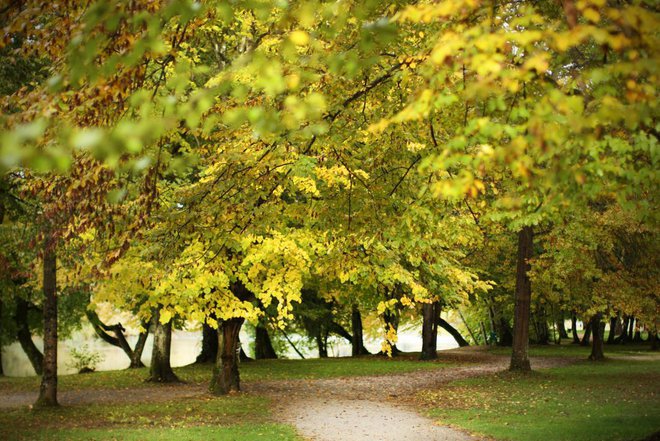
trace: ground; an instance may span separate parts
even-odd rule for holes
[[[105,440],[159,439],[282,440],[440,440],[508,439],[513,440],[639,440],[660,430],[660,358],[645,347],[617,347],[606,363],[584,362],[589,348],[548,346],[532,349],[534,375],[514,376],[504,372],[508,363],[507,350],[471,348],[441,352],[438,362],[418,362],[413,355],[396,360],[374,357],[356,359],[286,360],[246,363],[242,365],[244,392],[226,397],[211,397],[206,390],[210,367],[204,364],[177,369],[177,373],[187,383],[160,387],[143,381],[146,370],[99,373],[61,377],[60,410],[35,410],[28,407],[35,400],[37,379],[0,378],[0,439]]]

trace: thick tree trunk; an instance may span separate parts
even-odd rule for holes
[[[592,350],[588,360],[599,361],[604,360],[604,352],[603,347],[604,335],[605,323],[602,323],[602,314],[597,312],[592,318],[590,322],[593,336]]]
[[[27,301],[21,298],[16,298],[16,308],[14,317],[17,327],[17,338],[23,350],[27,356],[34,370],[37,375],[42,375],[43,371],[43,355],[33,342],[28,322],[28,313],[29,305]]]
[[[204,363],[213,362],[217,359],[218,343],[218,331],[206,323],[203,323],[202,330],[202,345],[200,353],[196,358],[195,363]]]
[[[45,239],[44,244],[43,267],[43,288],[44,294],[43,309],[44,331],[43,329],[44,351],[42,377],[39,396],[34,407],[50,407],[58,405],[57,398],[57,355],[58,333],[57,289],[56,272],[56,252],[54,239]]]
[[[422,329],[422,350],[420,355],[420,359],[425,360],[430,360],[437,359],[437,329],[441,308],[438,301],[431,303],[424,303],[422,309],[423,320]]]
[[[573,312],[571,318],[572,334],[573,340],[572,344],[580,344],[580,339],[577,332],[577,319],[576,314],[577,313]]]
[[[520,371],[524,372],[532,370],[528,358],[529,334],[530,304],[531,302],[531,283],[528,272],[532,268],[529,262],[533,253],[533,232],[532,227],[528,226],[522,228],[518,235],[518,247],[515,297],[513,348],[510,366],[510,371]]]
[[[582,340],[580,344],[582,346],[589,346],[590,344],[591,335],[593,330],[591,325],[591,321],[585,325],[585,332],[583,336]]]
[[[370,352],[364,347],[363,340],[363,328],[361,314],[357,305],[354,304],[352,307],[351,319],[352,337],[351,341],[352,347],[352,356],[366,355]]]
[[[218,331],[218,352],[216,361],[210,386],[210,391],[216,395],[224,395],[234,391],[240,391],[239,358],[239,348],[238,346],[240,330],[244,320],[243,318],[235,318],[223,321]]]
[[[610,318],[609,325],[609,333],[607,341],[607,344],[611,344],[614,343],[615,339],[616,328],[617,324],[618,318],[617,316],[614,316]]]
[[[163,383],[178,382],[179,380],[172,369],[170,361],[172,332],[172,324],[171,320],[165,324],[161,323],[160,318],[160,312],[159,310],[154,313],[153,321],[155,329],[150,370],[150,376],[147,381]]]
[[[470,345],[465,339],[460,333],[459,331],[455,329],[452,325],[443,319],[438,315],[437,321],[439,326],[449,333],[453,337],[460,347],[465,347]]]
[[[267,329],[263,325],[257,324],[256,328],[255,339],[255,359],[276,359],[278,358],[277,354],[274,349]]]

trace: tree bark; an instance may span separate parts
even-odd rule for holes
[[[533,230],[531,226],[527,226],[522,228],[518,235],[518,248],[515,298],[513,345],[510,367],[510,371],[519,371],[526,372],[531,370],[528,354],[529,338],[529,328],[531,293],[531,283],[528,272],[532,269],[529,261],[533,254]]]
[[[42,375],[43,371],[43,355],[33,342],[30,329],[29,330],[28,313],[29,305],[27,301],[17,296],[16,301],[16,306],[14,318],[17,326],[17,338],[23,350],[27,356],[34,370],[37,375]]]
[[[580,345],[585,347],[590,345],[590,341],[592,332],[591,321],[586,324],[585,328],[585,332],[581,341]]]
[[[385,332],[388,332],[391,326],[396,332],[398,332],[399,320],[399,316],[398,311],[394,312],[390,311],[391,310],[386,310],[383,315],[385,326]],[[396,345],[397,344],[391,344],[391,355],[394,356],[398,355],[400,352]]]
[[[276,359],[278,358],[277,354],[274,349],[268,331],[265,326],[258,323],[256,327],[255,338],[255,359]]]
[[[112,345],[121,348],[130,360],[129,368],[139,368],[144,367],[141,357],[148,334],[149,324],[143,325],[147,331],[140,333],[135,349],[131,348],[124,334],[125,328],[119,323],[112,325],[105,325],[94,311],[87,310],[86,315],[89,321],[92,325],[95,332],[99,338]],[[107,333],[112,332],[114,336]]]
[[[218,343],[218,331],[206,323],[203,323],[202,330],[202,347],[200,353],[196,358],[195,363],[204,363],[213,362],[217,359]]]
[[[432,360],[437,359],[437,329],[441,308],[438,301],[431,303],[424,303],[422,307],[423,322],[422,327],[422,348],[420,356],[420,360]]]
[[[366,355],[370,352],[364,347],[363,340],[363,328],[361,314],[357,305],[355,303],[352,307],[351,320],[351,327],[353,332],[351,341],[352,347],[352,356]]]
[[[607,341],[607,344],[613,344],[615,340],[616,327],[618,319],[617,315],[610,318],[609,325],[609,333]]]
[[[623,322],[620,335],[615,338],[614,341],[616,343],[626,343],[629,339],[628,330],[631,319],[631,317],[627,315],[624,315]]]
[[[469,344],[457,329],[456,329],[449,323],[443,319],[438,315],[438,325],[441,327],[451,335],[459,345],[460,347],[464,347],[469,346]]]
[[[56,255],[55,240],[48,238],[44,241],[43,270],[43,289],[44,293],[43,312],[44,328],[43,332],[44,348],[43,366],[39,397],[35,403],[35,407],[52,407],[58,405],[57,396],[57,355],[58,333],[57,289],[56,272]]]
[[[178,378],[172,369],[170,359],[171,352],[172,324],[171,320],[163,325],[160,320],[160,310],[156,310],[153,318],[154,328],[154,337],[150,370],[150,376],[147,381],[153,382],[164,383],[179,382]]]
[[[210,391],[216,395],[224,395],[234,391],[240,391],[240,377],[238,365],[239,361],[239,350],[238,345],[240,329],[244,321],[244,318],[235,318],[223,321],[218,331],[218,352],[216,361],[210,386]]]
[[[576,314],[577,313],[573,312],[571,317],[572,327],[572,334],[573,340],[572,344],[580,344],[580,339],[577,332],[577,319]]]
[[[604,360],[604,353],[603,349],[604,333],[605,325],[602,321],[602,314],[597,312],[592,318],[590,322],[593,336],[592,349],[589,360],[595,361],[599,361]]]
[[[561,311],[557,320],[557,329],[559,334],[559,338],[562,339],[568,339],[569,337],[566,330],[565,325],[565,318],[564,313],[565,312]]]

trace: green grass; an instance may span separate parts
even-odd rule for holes
[[[293,379],[310,379],[402,373],[448,367],[449,363],[433,362],[422,362],[415,359],[390,359],[385,357],[373,356],[374,357],[313,359],[299,360],[264,360],[242,363],[240,367],[242,382]],[[104,371],[81,375],[63,375],[58,378],[59,390],[104,389],[116,389],[152,386],[144,381],[148,376],[148,368],[115,371]],[[187,382],[200,384],[210,382],[212,364],[195,364],[173,369],[180,379]],[[39,386],[39,377],[0,377],[0,393],[5,393],[37,390]]]
[[[253,440],[270,439],[267,434],[272,433],[275,439],[290,440],[299,440],[291,427],[272,423],[270,412],[270,403],[268,399],[260,396],[234,395],[223,397],[192,398],[160,403],[120,404],[99,404],[79,406],[68,406],[55,409],[30,410],[26,408],[7,410],[0,413],[0,440],[92,440],[119,439],[123,440],[164,439],[183,439]]]
[[[303,441],[291,427],[285,425],[269,423],[256,425],[240,425],[228,427],[200,427],[178,428],[123,429],[103,429],[55,431],[29,432],[21,439],[39,441],[103,441],[107,440],[138,441],[150,440],[175,441],[219,440],[224,441]]]
[[[591,352],[591,346],[584,346],[571,344],[572,340],[564,340],[561,345],[552,344],[546,345],[531,345],[529,351],[529,355],[533,357],[557,357],[580,358],[587,358]],[[609,345],[605,344],[604,351],[606,356],[625,356],[629,355],[644,356],[653,356],[654,352],[650,352],[650,344],[641,344]],[[489,349],[490,353],[511,356],[511,347],[494,347]]]
[[[528,375],[500,374],[454,382],[440,390],[421,392],[419,397],[427,408],[431,407],[430,415],[443,424],[450,424],[501,440],[524,441],[565,441],[583,441],[632,440],[641,439],[660,430],[660,361],[611,360],[601,363],[579,362],[570,366],[540,371]]]

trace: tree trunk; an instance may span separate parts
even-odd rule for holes
[[[500,317],[500,322],[498,336],[498,343],[497,341],[498,346],[509,347],[513,345],[513,335],[512,330],[508,321],[504,317]]]
[[[394,312],[390,311],[391,310],[386,310],[383,315],[384,320],[385,324],[385,332],[388,332],[390,330],[390,326],[396,332],[398,332],[399,318],[398,311]],[[391,344],[391,355],[394,356],[398,355],[400,352],[396,345],[397,344]]]
[[[480,324],[481,331],[482,333],[483,343],[484,345],[488,345],[488,336],[485,325],[483,321],[481,321]]]
[[[519,371],[526,372],[532,370],[528,358],[529,334],[530,304],[531,302],[531,283],[528,272],[532,268],[529,262],[533,253],[533,232],[532,227],[528,226],[522,228],[518,235],[518,249],[516,278],[514,322],[513,344],[513,348],[510,366],[510,371]]]
[[[244,321],[244,318],[233,318],[228,320],[223,321],[218,331],[218,352],[216,361],[210,386],[210,391],[216,395],[224,395],[234,391],[240,391],[240,378],[238,365],[239,361],[239,349],[238,345],[240,329]]]
[[[573,340],[572,344],[580,344],[580,339],[577,332],[577,319],[576,314],[577,313],[573,312],[571,317],[572,327],[572,334]]]
[[[97,335],[106,342],[114,346],[121,348],[130,360],[129,368],[140,368],[145,366],[141,361],[141,357],[148,334],[148,324],[142,324],[146,331],[140,334],[136,343],[135,350],[131,348],[124,334],[125,328],[119,323],[112,325],[107,325],[103,323],[95,312],[91,310],[87,310],[86,315]],[[109,332],[115,333],[113,336],[107,333]]]
[[[617,343],[625,343],[629,340],[628,331],[630,320],[630,316],[626,315],[624,315],[623,322],[620,335],[615,338],[614,342]]]
[[[632,341],[634,333],[634,326],[636,321],[635,316],[630,316],[629,325],[628,323],[627,337],[629,341]]]
[[[195,363],[204,363],[213,362],[217,359],[218,343],[218,331],[206,323],[203,323],[202,330],[202,345],[200,353],[196,358]]]
[[[327,345],[327,334],[320,329],[319,329],[315,335],[315,339],[317,344],[318,354],[319,358],[328,358]]]
[[[57,398],[57,355],[58,333],[57,289],[56,272],[56,254],[55,241],[47,238],[44,242],[43,269],[43,289],[44,293],[43,310],[44,329],[43,330],[44,352],[42,377],[39,396],[34,407],[50,407],[58,405]]]
[[[274,349],[267,329],[262,324],[257,324],[256,328],[255,339],[255,359],[276,359],[278,358],[277,354]]]
[[[140,333],[137,341],[132,353],[130,357],[130,362],[129,369],[145,367],[141,359],[147,338],[148,337],[150,324],[147,323],[142,325],[146,331]]]
[[[568,339],[569,337],[566,330],[565,325],[565,318],[564,313],[562,310],[559,315],[559,317],[557,321],[557,328],[559,335],[559,339]]]
[[[613,344],[615,340],[616,327],[618,319],[617,315],[610,318],[609,325],[609,333],[607,341],[607,344]]]
[[[588,360],[599,361],[604,360],[604,356],[603,345],[605,324],[602,321],[602,314],[597,312],[592,318],[590,322],[593,336],[592,350]]]
[[[590,345],[590,341],[592,332],[591,321],[586,324],[585,328],[585,332],[583,336],[583,338],[580,344],[581,346],[585,346],[585,347]]]
[[[43,355],[33,342],[28,322],[28,311],[29,305],[27,301],[17,296],[16,301],[16,308],[14,317],[17,327],[17,338],[23,350],[27,356],[34,370],[37,375],[42,375],[43,371]]]
[[[171,320],[165,324],[161,323],[160,318],[160,309],[154,313],[153,322],[155,327],[150,372],[150,376],[147,381],[163,383],[178,382],[179,380],[172,369],[170,361],[172,332],[172,324]]]
[[[366,355],[370,352],[364,347],[363,340],[363,328],[361,314],[357,305],[354,304],[352,307],[351,319],[352,335],[352,356]]]
[[[451,335],[459,345],[460,347],[464,347],[469,346],[469,344],[460,333],[459,331],[455,329],[452,325],[443,319],[439,316],[437,317],[438,325],[441,327]]]
[[[431,303],[424,303],[422,309],[423,320],[422,329],[422,350],[420,355],[420,359],[425,360],[430,360],[437,359],[437,329],[441,308],[438,301]]]
[[[650,330],[649,338],[651,341],[651,350],[656,350],[660,349],[660,339],[658,336],[658,331],[657,326],[654,326],[654,328]]]
[[[632,340],[632,341],[636,343],[641,343],[644,341],[641,336],[641,330],[642,326],[640,325],[639,320],[636,320],[634,336]]]

